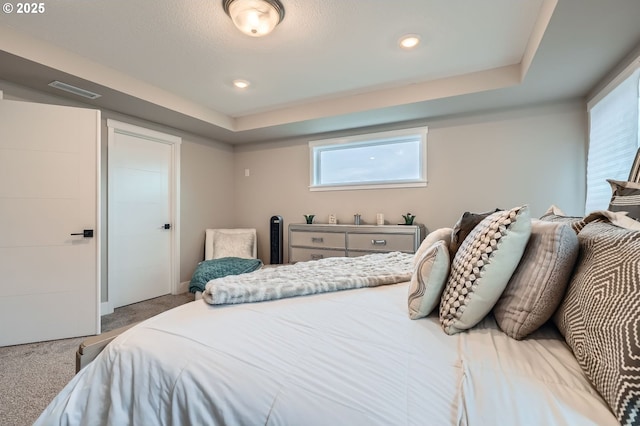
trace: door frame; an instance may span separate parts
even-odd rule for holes
[[[112,187],[108,184],[112,179],[112,150],[116,134],[122,134],[155,142],[170,145],[171,149],[171,168],[169,189],[171,222],[172,226],[170,254],[171,294],[178,294],[180,285],[179,277],[180,257],[180,149],[183,138],[172,135],[111,119],[107,119],[108,136],[107,165],[107,194],[107,247],[109,247],[109,240],[112,236],[109,216],[109,201],[112,197]],[[103,304],[102,315],[113,312],[109,294],[111,289],[107,272],[107,302]],[[107,254],[107,266],[109,261]]]

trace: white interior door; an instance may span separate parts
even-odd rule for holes
[[[0,346],[96,334],[100,333],[99,298],[99,198],[100,112],[94,110],[0,100]],[[81,233],[85,230],[93,230],[93,238],[73,234]]]
[[[172,187],[175,144],[165,139],[174,137],[131,126],[117,126],[113,128],[110,120],[109,152],[108,243],[108,263],[109,303],[114,308],[171,293],[174,274],[173,244],[176,226],[173,207],[174,197]]]

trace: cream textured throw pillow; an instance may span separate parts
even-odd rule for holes
[[[251,233],[235,233],[220,231],[216,234],[214,245],[214,259],[226,257],[253,258],[254,235]]]
[[[450,265],[448,242],[444,240],[439,240],[434,243],[417,258],[409,289],[408,305],[410,318],[414,320],[425,317],[430,314],[440,301],[442,292],[449,273]]]
[[[532,220],[532,232],[521,260],[500,298],[494,308],[494,316],[501,329],[510,337],[520,340],[539,328],[552,316],[562,300],[578,254],[578,237],[568,224],[557,222],[548,222]]]
[[[451,272],[441,299],[440,308],[440,322],[446,334],[454,334],[471,328],[484,318],[491,310],[502,293],[519,262],[531,233],[531,223],[528,205],[494,213],[486,218],[474,228],[457,252],[452,263]]]

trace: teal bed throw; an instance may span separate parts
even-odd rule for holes
[[[230,275],[237,275],[251,272],[261,268],[264,265],[260,259],[250,259],[234,257],[227,257],[217,259],[207,260],[199,263],[194,273],[190,282],[189,291],[192,293],[199,291],[203,292],[208,281]]]

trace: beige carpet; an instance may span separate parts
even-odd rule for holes
[[[84,337],[4,347],[0,347],[0,426],[16,426],[31,425],[55,396],[71,379],[75,373],[75,352]],[[187,293],[175,296],[169,295],[160,297],[116,309],[113,314],[102,316],[102,331],[106,332],[110,330],[149,318],[162,312],[193,300],[193,294]]]

